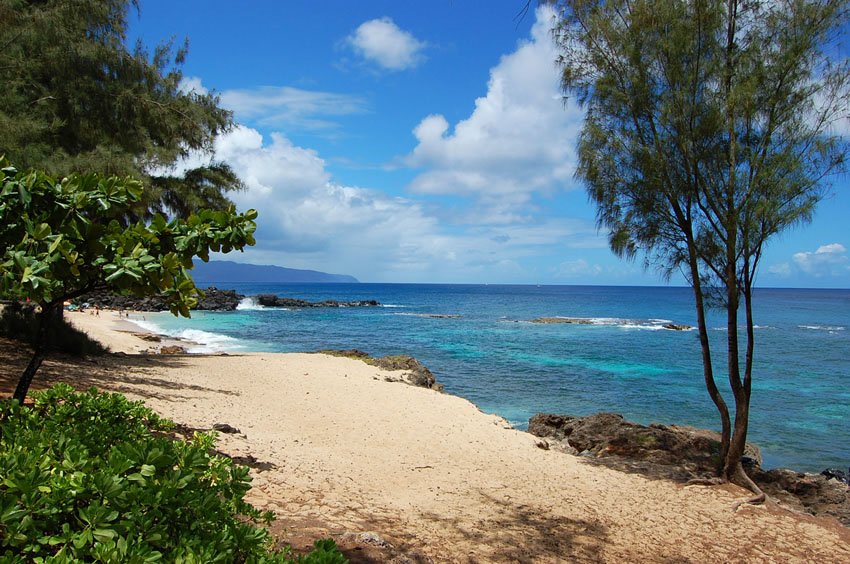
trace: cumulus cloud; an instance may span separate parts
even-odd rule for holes
[[[377,65],[386,70],[398,71],[413,68],[424,59],[422,52],[427,44],[417,39],[409,32],[401,29],[388,16],[364,22],[346,39],[346,43],[362,58]]]
[[[184,93],[196,92],[197,94],[204,95],[209,93],[208,89],[203,86],[202,81],[199,77],[183,77],[178,85],[179,90]]]
[[[847,255],[847,249],[841,244],[835,243],[820,246],[815,252],[803,252],[795,253],[792,258],[794,266],[804,273],[817,277],[834,276],[834,275],[845,274],[850,270],[850,260]]]
[[[555,62],[558,53],[550,34],[554,12],[550,6],[538,7],[530,41],[521,42],[515,52],[503,57],[491,71],[486,95],[477,99],[472,114],[452,127],[444,116],[436,114],[423,118],[413,131],[418,144],[404,160],[407,165],[425,169],[411,182],[409,189],[418,194],[456,194],[473,198],[488,212],[481,218],[491,217],[495,221],[513,221],[519,218],[517,210],[540,194],[553,194],[570,186],[576,163],[574,148],[583,117],[583,112],[572,104],[564,105],[559,86],[559,74]]]
[[[548,32],[552,11],[540,9],[531,40],[522,42],[491,71],[487,95],[477,100],[474,113],[453,127],[442,115],[426,116],[416,128],[417,147],[404,160],[423,169],[411,184],[409,197],[399,197],[365,187],[343,185],[329,173],[326,161],[317,151],[294,144],[289,136],[279,132],[267,135],[242,125],[216,139],[214,159],[229,162],[248,189],[232,196],[240,209],[254,208],[259,211],[257,245],[235,260],[352,274],[365,281],[511,282],[606,275],[591,256],[607,246],[605,238],[597,233],[593,221],[555,217],[540,212],[544,196],[554,196],[567,185],[574,169],[573,144],[582,118],[574,108],[565,112],[559,93],[555,54]],[[270,88],[224,92],[223,103],[236,111],[237,119],[250,119],[259,126],[270,124],[320,128],[322,119],[366,110],[365,102],[354,97],[288,88]],[[446,209],[435,204],[432,194],[457,194],[468,197],[473,205]],[[574,260],[545,271],[537,265],[540,257],[560,257],[569,248]],[[187,83],[187,87],[203,88],[199,81]],[[190,161],[211,158],[194,155]]]
[[[362,98],[345,94],[306,90],[290,87],[265,86],[256,89],[228,90],[221,94],[222,105],[234,111],[238,120],[249,120],[261,126],[278,127],[285,127],[289,129],[318,130],[336,129],[337,124],[326,117],[355,114],[367,111],[367,104]]]
[[[524,261],[568,247],[596,248],[599,238],[592,223],[580,220],[550,219],[527,224],[488,226],[455,225],[449,228],[422,202],[360,187],[340,185],[327,171],[326,163],[316,151],[297,146],[279,132],[266,137],[252,128],[241,126],[215,140],[215,158],[228,162],[245,182],[248,190],[232,195],[240,209],[254,208],[259,211],[257,238],[259,244],[235,260],[348,273],[365,280],[468,282],[482,280],[506,280],[527,281],[530,275]]]
[[[831,243],[819,247],[814,251],[799,252],[794,254],[790,261],[774,264],[768,268],[768,272],[784,278],[797,274],[801,274],[819,278],[843,276],[850,274],[850,258],[844,245],[837,243]]]

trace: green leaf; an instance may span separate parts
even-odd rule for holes
[[[113,539],[117,534],[114,530],[110,529],[95,529],[92,533],[94,538],[99,541],[104,541]]]

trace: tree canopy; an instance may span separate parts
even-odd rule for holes
[[[562,50],[562,87],[586,107],[586,118],[580,138],[578,174],[596,205],[599,225],[608,230],[611,248],[623,257],[642,255],[667,275],[680,270],[693,286],[706,387],[720,415],[722,429],[721,476],[757,489],[744,474],[740,464],[747,433],[755,341],[752,308],[754,282],[764,247],[773,236],[791,226],[808,220],[834,174],[843,171],[849,144],[834,127],[848,117],[848,62],[837,58],[833,45],[847,19],[847,0],[790,0],[741,2],[737,0],[568,0],[561,3],[561,18],[554,32]],[[733,426],[727,402],[716,383],[705,318],[706,306],[717,304],[727,311],[726,366],[735,409]],[[740,301],[745,305],[746,329],[742,368],[738,329]]]
[[[203,208],[224,209],[230,204],[226,193],[243,185],[226,163],[213,162],[177,176],[172,167],[180,159],[191,154],[210,154],[215,137],[232,127],[232,113],[220,107],[217,95],[183,90],[181,66],[187,54],[187,43],[175,49],[172,41],[148,51],[140,41],[130,50],[126,45],[128,10],[140,8],[137,0],[0,0],[0,87],[0,151],[22,169],[35,168],[57,176],[75,172],[141,178],[145,191],[134,211],[136,216],[148,216],[156,212],[171,212],[184,216]]]
[[[173,313],[187,316],[199,293],[189,273],[194,257],[207,261],[211,252],[231,252],[254,244],[256,210],[237,214],[233,208],[224,211],[202,210],[185,218],[168,219],[156,213],[149,222],[125,223],[127,209],[139,200],[143,191],[142,184],[129,178],[103,177],[95,174],[73,175],[58,181],[40,171],[19,172],[0,157],[2,172],[0,199],[0,297],[31,300],[41,307],[39,319],[41,335],[30,368],[29,381],[44,355],[46,329],[65,301],[102,286],[139,296],[158,293],[165,295]],[[30,382],[23,378],[16,396],[23,400]]]

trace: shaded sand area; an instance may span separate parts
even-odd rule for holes
[[[537,448],[535,437],[512,429],[501,418],[483,413],[465,399],[386,380],[388,373],[357,360],[312,354],[260,354],[219,356],[130,354],[86,361],[56,358],[48,361],[38,381],[65,379],[78,387],[93,385],[144,400],[151,408],[189,428],[206,429],[222,422],[241,432],[220,435],[219,450],[252,466],[254,479],[249,501],[280,516],[272,532],[297,547],[314,538],[358,539],[356,550],[347,554],[356,561],[483,562],[850,562],[850,531],[831,519],[797,515],[771,504],[731,511],[732,504],[748,494],[735,486],[712,487],[691,486],[610,469],[583,458]],[[149,345],[117,330],[128,329],[110,312],[99,317],[69,315],[73,322],[117,351],[135,352]],[[7,388],[27,359],[5,341],[0,379]]]

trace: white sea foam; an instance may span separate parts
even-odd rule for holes
[[[405,308],[410,307],[406,305],[394,304],[382,304],[378,307],[389,308]]]
[[[752,329],[757,330],[774,329],[774,326],[762,325],[754,325]],[[710,328],[710,330],[723,332],[727,332],[727,327],[723,326],[715,327]],[[746,325],[738,325],[739,330],[746,330]]]
[[[125,319],[143,329],[158,335],[165,335],[166,331],[158,325],[150,321],[144,320],[133,317],[129,317]]]
[[[194,346],[189,346],[187,350],[190,353],[206,353],[238,350],[244,348],[238,339],[229,336],[196,329],[185,329],[170,335],[183,340],[190,341],[197,344]]]
[[[666,330],[671,330],[663,325],[672,323],[672,321],[667,319],[633,319],[621,318],[596,317],[592,318],[572,318],[591,325],[602,326],[608,326],[631,330],[647,330],[651,331]],[[677,330],[684,331],[692,331],[692,327]]]
[[[229,336],[196,329],[166,330],[152,321],[130,317],[127,320],[141,328],[156,334],[191,342],[192,344],[187,343],[187,353],[210,353],[240,350],[246,347],[237,339]]]
[[[268,309],[264,306],[258,304],[255,297],[250,297],[250,296],[242,299],[235,309],[240,310],[263,310]]]
[[[800,325],[797,327],[804,329],[825,331],[834,332],[839,331],[843,331],[847,328],[843,326],[816,325]]]

